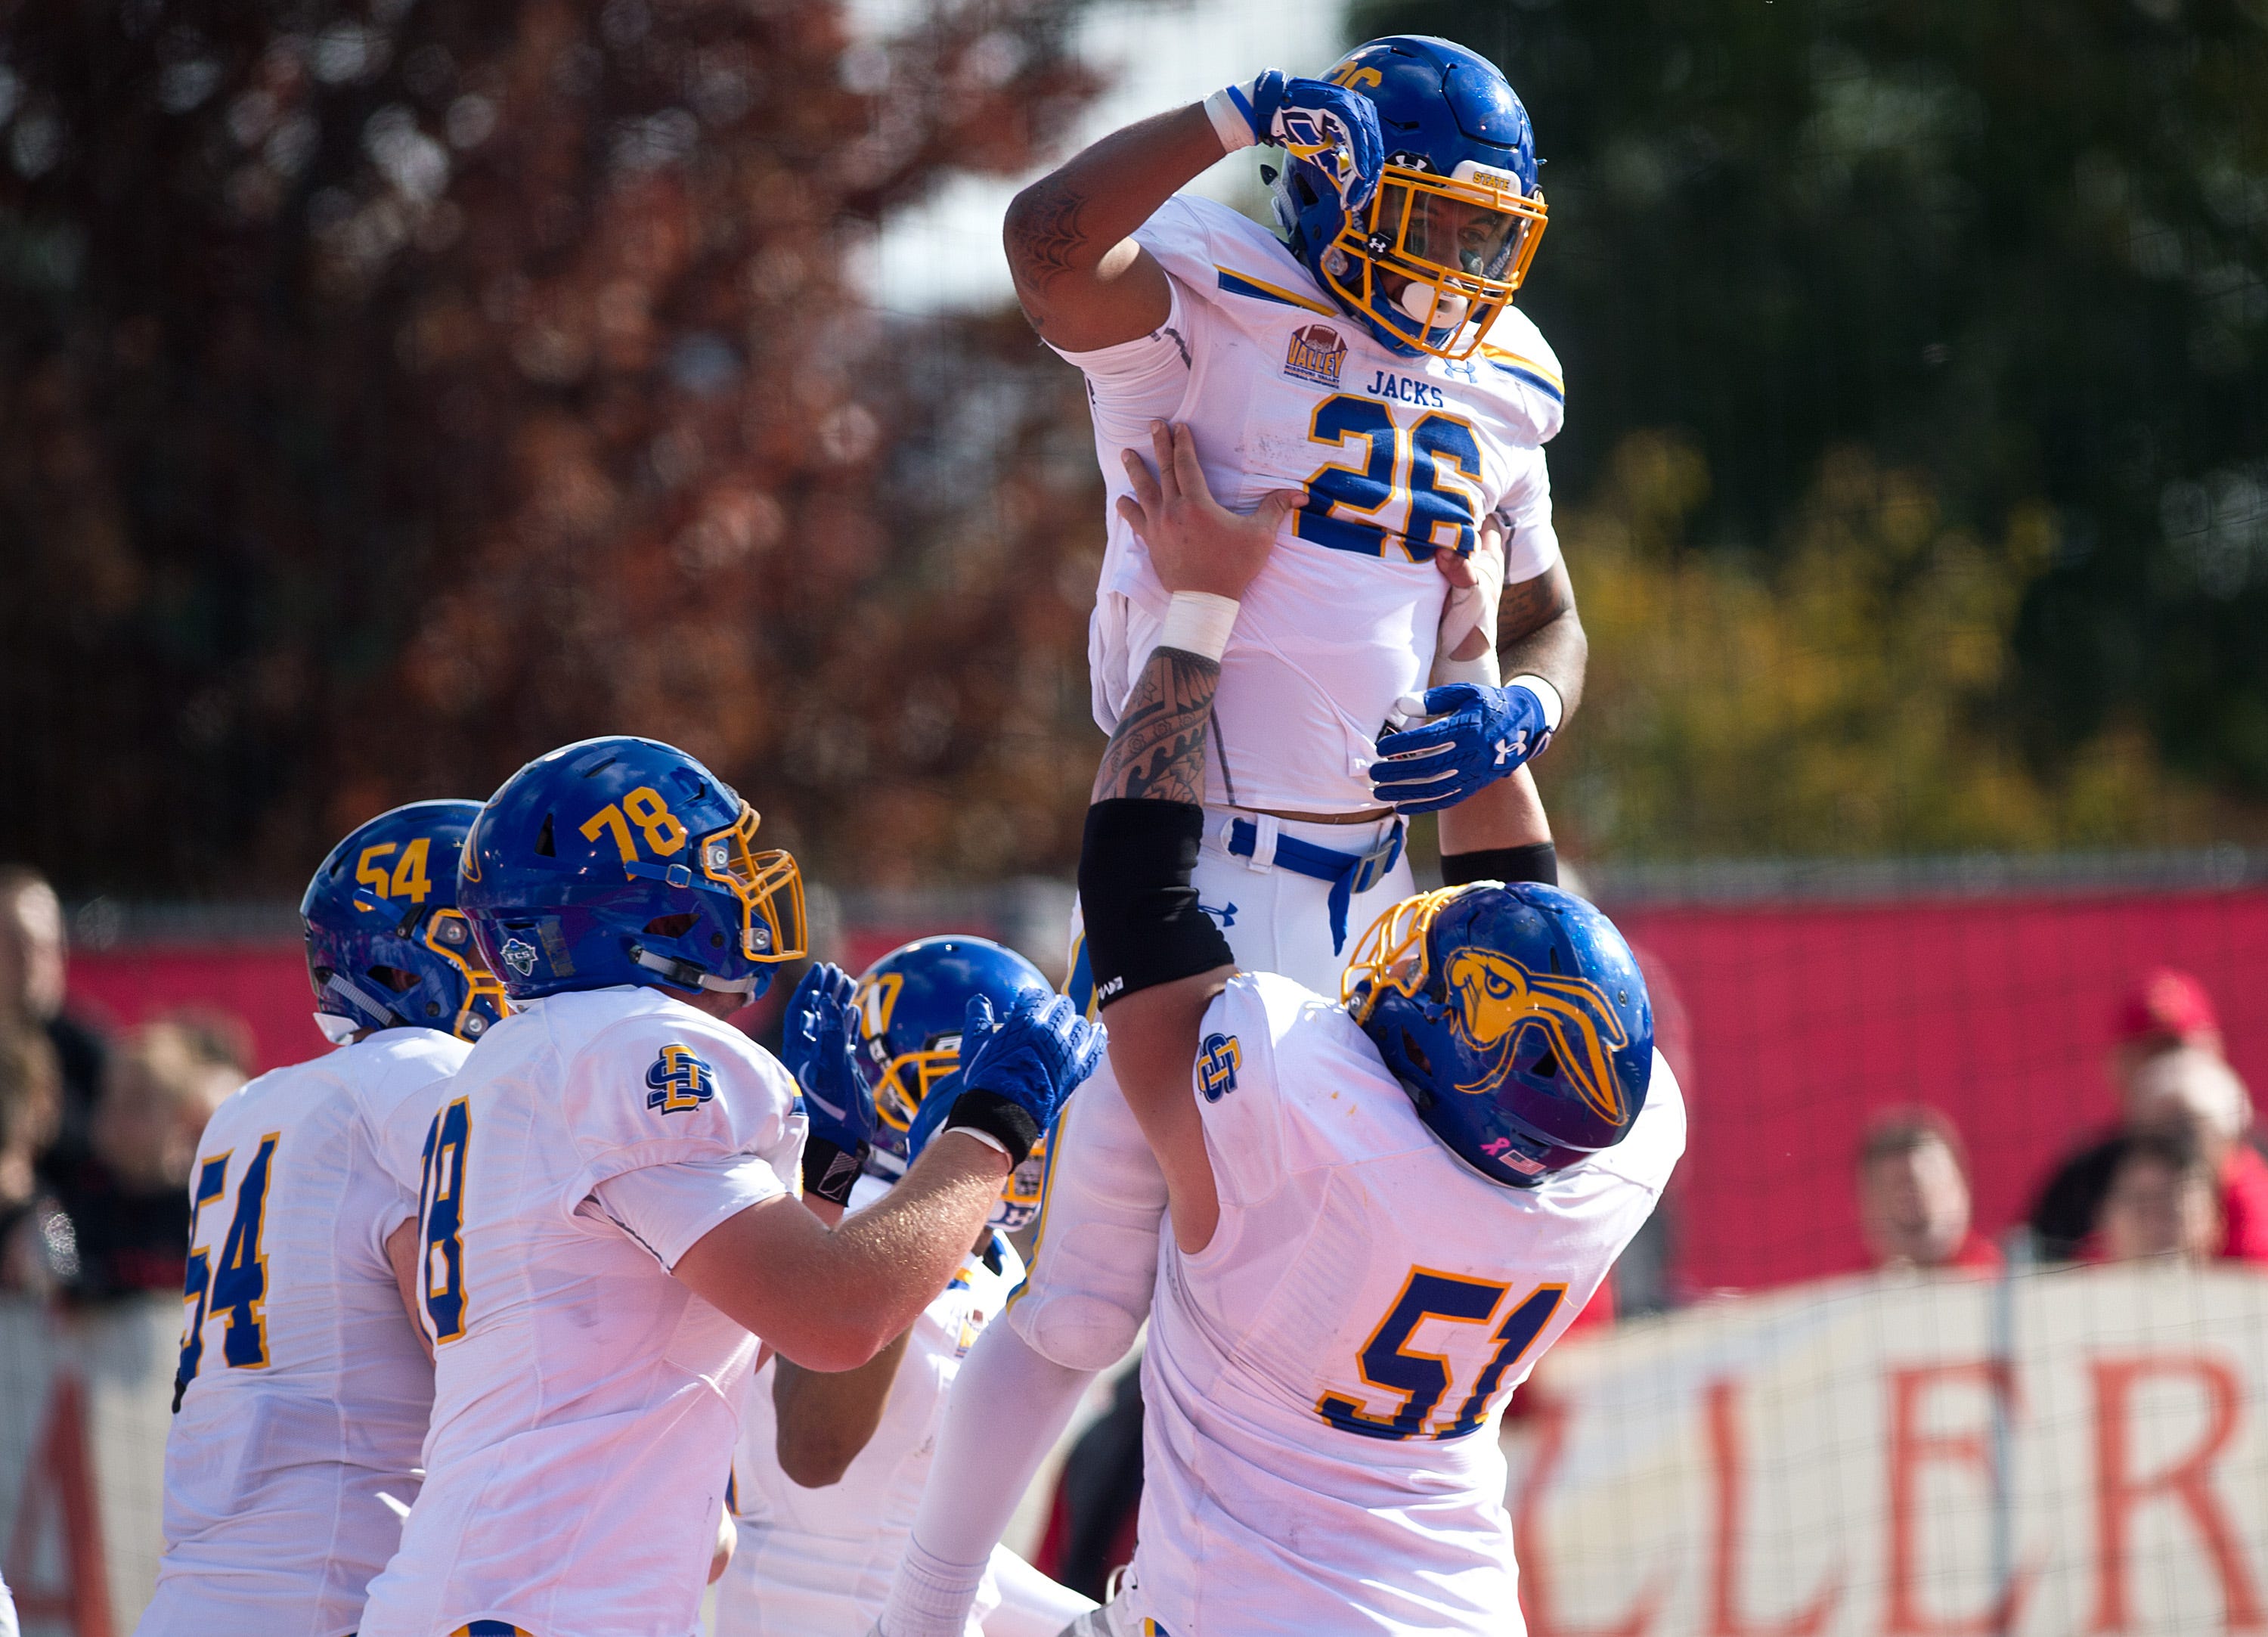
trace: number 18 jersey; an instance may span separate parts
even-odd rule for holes
[[[225,1102],[202,1132],[191,1182],[193,1220],[176,1414],[167,1438],[164,1502],[165,1551],[156,1594],[137,1630],[142,1637],[331,1637],[355,1630],[368,1582],[396,1549],[401,1525],[380,1494],[410,1502],[431,1400],[432,1374],[410,1325],[384,1243],[415,1213],[423,1134],[470,1047],[438,1030],[405,1027],[385,1029],[320,1058],[261,1075]]]
[[[1213,496],[1233,510],[1249,511],[1270,490],[1300,490],[1307,499],[1287,520],[1270,562],[1247,592],[1225,656],[1214,714],[1222,743],[1208,771],[1208,801],[1290,811],[1336,814],[1378,806],[1364,776],[1386,715],[1398,697],[1424,688],[1447,587],[1432,560],[1438,550],[1469,551],[1479,519],[1494,512],[1507,523],[1507,583],[1535,578],[1558,560],[1543,446],[1558,431],[1564,402],[1556,358],[1526,314],[1507,307],[1474,357],[1462,362],[1393,354],[1344,313],[1272,234],[1223,205],[1185,195],[1168,201],[1134,236],[1169,274],[1172,310],[1158,332],[1117,347],[1064,356],[1086,373],[1109,522],[1100,594],[1089,632],[1096,720],[1108,732],[1156,639],[1167,597],[1138,536],[1115,512],[1116,497],[1130,492],[1119,452],[1149,453],[1151,418],[1189,423]]]
[[[1498,1424],[1511,1391],[1581,1310],[1653,1206],[1684,1144],[1684,1114],[1675,1078],[1657,1054],[1646,1105],[1625,1141],[1529,1191],[1499,1185],[1464,1165],[1433,1134],[1345,1010],[1278,976],[1241,974],[1209,1008],[1193,1083],[1221,1202],[1214,1239],[1198,1254],[1182,1254],[1166,1229],[1144,1373],[1145,1482],[1130,1611],[1174,1637],[1303,1637],[1316,1632],[1455,1632],[1500,1637],[1521,1629]]]

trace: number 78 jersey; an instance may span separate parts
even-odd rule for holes
[[[1390,353],[1344,313],[1273,235],[1224,206],[1197,197],[1170,199],[1135,236],[1170,275],[1173,303],[1167,324],[1151,336],[1096,352],[1064,355],[1087,373],[1100,461],[1110,498],[1108,547],[1089,644],[1097,720],[1109,730],[1156,637],[1167,598],[1137,535],[1115,514],[1116,498],[1130,490],[1118,452],[1130,447],[1148,457],[1152,418],[1189,423],[1212,492],[1226,506],[1248,512],[1274,490],[1303,493],[1268,565],[1246,594],[1224,661],[1215,713],[1223,742],[1209,770],[1209,800],[1300,811],[1341,812],[1376,806],[1365,777],[1381,723],[1396,698],[1425,684],[1447,587],[1432,560],[1439,551],[1470,552],[1480,519],[1495,512],[1506,523],[1508,583],[1535,578],[1558,560],[1543,446],[1559,429],[1563,403],[1556,358],[1526,315],[1507,308],[1474,358],[1462,362]]]
[[[1499,1421],[1510,1393],[1580,1311],[1653,1207],[1684,1145],[1684,1113],[1674,1075],[1657,1055],[1644,1110],[1625,1140],[1532,1190],[1509,1189],[1469,1169],[1437,1139],[1347,1013],[1280,976],[1242,974],[1209,1007],[1192,1082],[1222,1206],[1213,1241],[1192,1256],[1165,1238],[1145,1368],[1145,1482],[1132,1612],[1181,1637],[1380,1630],[1503,1633],[1519,1629]]]

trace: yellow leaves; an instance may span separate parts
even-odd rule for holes
[[[1561,830],[1601,851],[1651,857],[1828,854],[2130,844],[2204,822],[2195,799],[2172,791],[2144,738],[2117,729],[2057,768],[2030,766],[2004,724],[2002,704],[2015,678],[2010,640],[2026,588],[2049,563],[2054,527],[2044,505],[2021,505],[1992,541],[1948,524],[1928,482],[1852,447],[1830,453],[1774,557],[1684,549],[1685,520],[1707,493],[1708,472],[1694,447],[1674,435],[1649,433],[1628,439],[1613,457],[1599,504],[1567,516],[1562,528],[1593,650],[1583,715],[1538,772]]]

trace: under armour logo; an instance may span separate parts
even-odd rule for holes
[[[1506,739],[1499,739],[1494,746],[1495,765],[1502,767],[1524,747],[1525,734],[1521,734]]]
[[[1233,902],[1221,908],[1205,905],[1200,903],[1198,906],[1201,911],[1215,918],[1223,930],[1234,925],[1238,907]]]

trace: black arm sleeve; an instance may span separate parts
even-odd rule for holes
[[[1138,991],[1233,963],[1233,958],[1219,929],[1201,908],[1191,881],[1203,832],[1203,808],[1186,803],[1114,798],[1093,804],[1087,814],[1079,879],[1081,911],[1098,1003],[1104,1006]]]
[[[1444,886],[1461,886],[1482,880],[1506,882],[1528,881],[1557,885],[1558,879],[1555,844],[1548,842],[1506,848],[1489,849],[1441,856]]]

